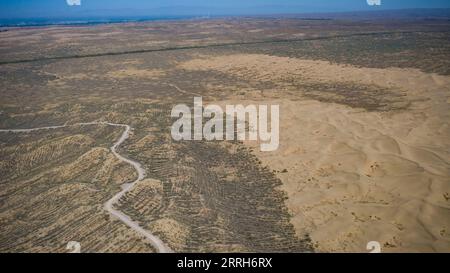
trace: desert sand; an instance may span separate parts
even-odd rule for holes
[[[284,86],[275,87],[273,94],[264,93],[246,99],[238,98],[220,102],[220,104],[280,104],[280,148],[275,152],[260,152],[255,142],[245,142],[265,165],[274,170],[283,183],[282,188],[288,195],[286,203],[293,217],[292,222],[298,235],[309,234],[316,250],[320,252],[364,252],[369,241],[379,241],[383,252],[448,252],[450,247],[450,77],[424,73],[418,70],[393,68],[385,69],[366,68],[334,64],[322,61],[306,60],[257,54],[238,54],[219,56],[205,56],[180,64],[185,70],[215,70],[235,76],[261,82],[282,80],[282,82],[300,81],[304,84],[336,84],[341,83],[372,86],[385,90],[384,97],[401,98],[386,101],[382,109],[371,111],[357,106],[331,102],[351,100],[354,95],[350,93],[348,98],[321,98],[326,101],[313,100],[306,96],[295,99],[277,98],[276,92]],[[367,93],[367,97],[375,97],[375,94]]]
[[[83,253],[112,252],[161,252],[162,243],[175,252],[251,252],[367,252],[368,241],[379,241],[382,252],[450,252],[449,177],[450,140],[449,117],[450,66],[449,21],[440,11],[418,15],[400,11],[384,19],[377,16],[312,20],[305,18],[239,18],[90,25],[12,28],[0,32],[0,78],[2,82],[0,108],[0,144],[0,252],[67,252],[68,242],[79,242]],[[247,104],[279,104],[281,117],[280,148],[274,152],[260,152],[260,143],[231,141],[175,141],[171,136],[171,111],[175,105],[191,103],[199,95],[205,104]],[[130,125],[133,129],[125,141],[123,126],[74,126],[91,120]],[[46,128],[52,129],[24,132],[21,128]],[[162,242],[147,240],[152,233]],[[18,129],[17,134],[6,129]]]

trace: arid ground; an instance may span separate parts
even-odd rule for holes
[[[450,23],[449,19],[341,19],[273,18],[267,17],[132,23],[89,26],[57,26],[33,28],[10,28],[0,32],[0,129],[25,129],[63,125],[58,128],[25,132],[0,131],[0,252],[67,252],[66,246],[69,241],[80,242],[82,252],[156,252],[154,244],[105,210],[104,204],[121,191],[121,187],[138,179],[136,168],[115,156],[110,149],[123,133],[122,128],[99,123],[104,122],[130,125],[130,136],[116,149],[119,154],[141,164],[146,176],[114,204],[115,208],[156,236],[175,252],[365,252],[368,241],[380,241],[383,252],[450,252]],[[258,143],[249,141],[174,141],[170,134],[172,106],[182,103],[193,105],[193,96],[202,96],[205,104],[280,104],[280,148],[274,152],[260,152]],[[86,122],[99,122],[91,125],[79,125]]]

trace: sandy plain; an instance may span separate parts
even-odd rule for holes
[[[175,252],[367,252],[366,243],[379,240],[383,252],[448,252],[450,248],[450,107],[449,20],[350,20],[309,20],[302,18],[240,18],[236,19],[139,23],[70,27],[19,28],[0,32],[0,129],[34,128],[95,121],[130,125],[134,129],[116,152],[141,165],[147,176],[119,199],[114,208],[159,238]],[[83,252],[154,252],[151,242],[107,213],[102,205],[139,177],[134,168],[115,157],[110,148],[124,132],[105,126],[70,126],[52,131],[42,131],[25,134],[0,133],[0,252],[66,252],[67,241],[80,241]],[[170,136],[170,110],[176,103],[192,104],[193,96],[202,96],[206,104],[280,104],[280,150],[261,153],[257,142],[174,142]]]
[[[269,100],[271,104],[279,104],[281,110],[280,149],[274,153],[260,152],[256,143],[246,142],[252,147],[264,164],[275,170],[283,182],[281,188],[288,193],[287,205],[293,216],[292,222],[298,233],[309,233],[317,250],[327,252],[359,252],[371,239],[380,241],[385,251],[400,252],[423,252],[446,251],[450,249],[448,206],[450,186],[449,182],[450,112],[450,77],[424,73],[414,69],[378,69],[339,65],[326,62],[264,55],[229,55],[209,58],[205,57],[182,64],[183,69],[216,70],[242,77],[247,77],[261,81],[276,81],[281,78],[286,81],[294,79],[303,83],[323,83],[334,84],[342,82],[366,85],[376,85],[386,89],[394,96],[403,94],[402,103],[408,102],[408,111],[369,112],[342,105],[305,99],[294,101],[282,99]],[[256,101],[228,100],[220,104],[256,104],[264,102],[268,99],[263,96]]]

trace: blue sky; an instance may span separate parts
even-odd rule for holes
[[[110,16],[142,16],[147,15],[151,16],[158,15],[205,15],[209,13],[213,15],[267,14],[282,13],[298,13],[321,12],[348,11],[382,9],[423,8],[450,8],[450,0],[382,0],[382,7],[372,7],[367,5],[366,0],[82,0],[82,6],[68,6],[65,0],[0,0],[0,18],[59,17]]]

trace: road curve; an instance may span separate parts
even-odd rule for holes
[[[89,122],[85,123],[78,123],[70,125],[51,126],[27,129],[0,129],[0,132],[25,133],[46,130],[58,129],[73,126],[103,125],[125,128],[121,136],[113,145],[110,149],[114,156],[121,161],[131,165],[137,171],[138,177],[134,182],[122,185],[122,190],[110,199],[104,204],[104,209],[110,213],[114,217],[118,219],[138,233],[150,241],[151,245],[160,253],[169,253],[173,252],[164,242],[147,230],[141,227],[138,223],[134,221],[128,216],[122,212],[114,208],[114,206],[125,194],[133,189],[136,184],[145,178],[146,174],[140,163],[127,158],[121,155],[117,152],[117,148],[126,140],[129,138],[129,134],[131,130],[130,126],[126,124],[121,124],[105,122]]]

